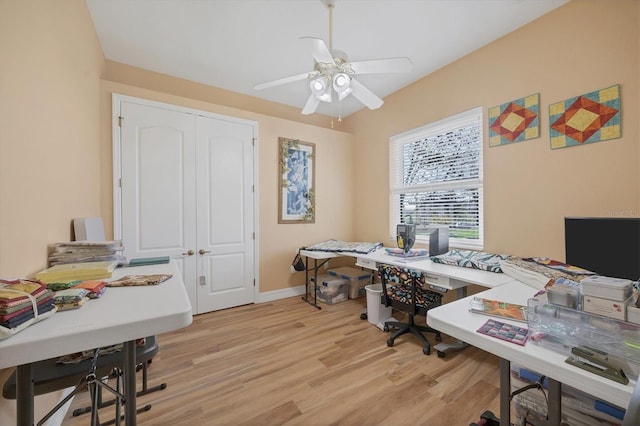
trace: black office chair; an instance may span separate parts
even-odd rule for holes
[[[393,346],[395,339],[401,335],[411,333],[417,337],[423,345],[423,352],[426,356],[430,354],[431,345],[423,333],[428,332],[434,333],[437,341],[441,341],[441,335],[439,331],[425,325],[416,325],[414,315],[427,315],[428,310],[441,305],[442,294],[429,289],[423,274],[419,271],[387,265],[379,265],[379,271],[383,289],[381,297],[383,304],[404,312],[409,316],[406,323],[395,321],[387,321],[384,325],[384,331],[388,331],[392,328],[396,329],[387,340],[387,346]]]

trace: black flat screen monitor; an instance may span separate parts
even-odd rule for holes
[[[640,218],[589,218],[565,217],[565,262],[571,265],[578,266],[604,276],[636,280],[640,279]]]

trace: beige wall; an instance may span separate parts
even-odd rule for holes
[[[0,135],[0,278],[27,276],[45,267],[47,263],[47,244],[59,241],[69,241],[72,217],[100,215],[100,173],[99,114],[100,78],[105,68],[105,60],[84,0],[0,0]],[[59,392],[37,397],[35,403],[36,417],[41,418],[58,401]],[[15,401],[0,400],[0,424],[15,424]],[[4,382],[12,370],[0,370],[0,384]]]
[[[357,189],[355,202],[360,205],[367,203],[371,206],[367,214],[360,214],[356,223],[356,238],[363,240],[388,240],[388,145],[390,136],[481,105],[485,119],[484,171],[485,175],[485,250],[524,256],[546,256],[564,260],[563,217],[568,216],[640,216],[640,157],[639,106],[640,2],[633,0],[602,1],[598,0],[580,0],[570,2],[524,27],[469,55],[385,99],[385,104],[380,110],[359,112],[346,120],[346,128],[354,133],[358,160],[355,164]],[[621,84],[623,138],[578,147],[550,150],[548,104],[614,85]],[[541,138],[510,145],[488,148],[486,124],[487,108],[529,95],[540,92],[541,112]]]
[[[0,85],[0,276],[5,277],[29,275],[46,266],[47,243],[69,240],[71,219],[80,216],[94,216],[100,213],[99,91],[100,77],[105,68],[105,60],[85,3],[81,0],[34,0],[30,1],[2,0],[0,4]]]

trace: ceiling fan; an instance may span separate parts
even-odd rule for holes
[[[384,103],[381,99],[354,78],[358,74],[367,74],[410,72],[412,65],[411,59],[405,57],[391,58],[353,62],[349,62],[346,54],[332,47],[332,12],[337,0],[320,0],[329,9],[329,47],[322,39],[308,36],[300,37],[301,41],[306,44],[315,62],[313,71],[258,84],[253,89],[258,90],[306,79],[309,80],[311,93],[302,110],[302,114],[308,115],[314,113],[321,102],[332,102],[335,95],[340,100],[351,94],[370,109],[377,109]]]

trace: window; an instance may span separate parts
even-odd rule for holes
[[[395,228],[398,223],[417,223],[418,242],[429,242],[426,233],[420,234],[420,225],[435,224],[449,225],[450,244],[458,247],[483,248],[483,224],[482,107],[470,110],[395,136],[390,138],[390,235],[395,239]]]

